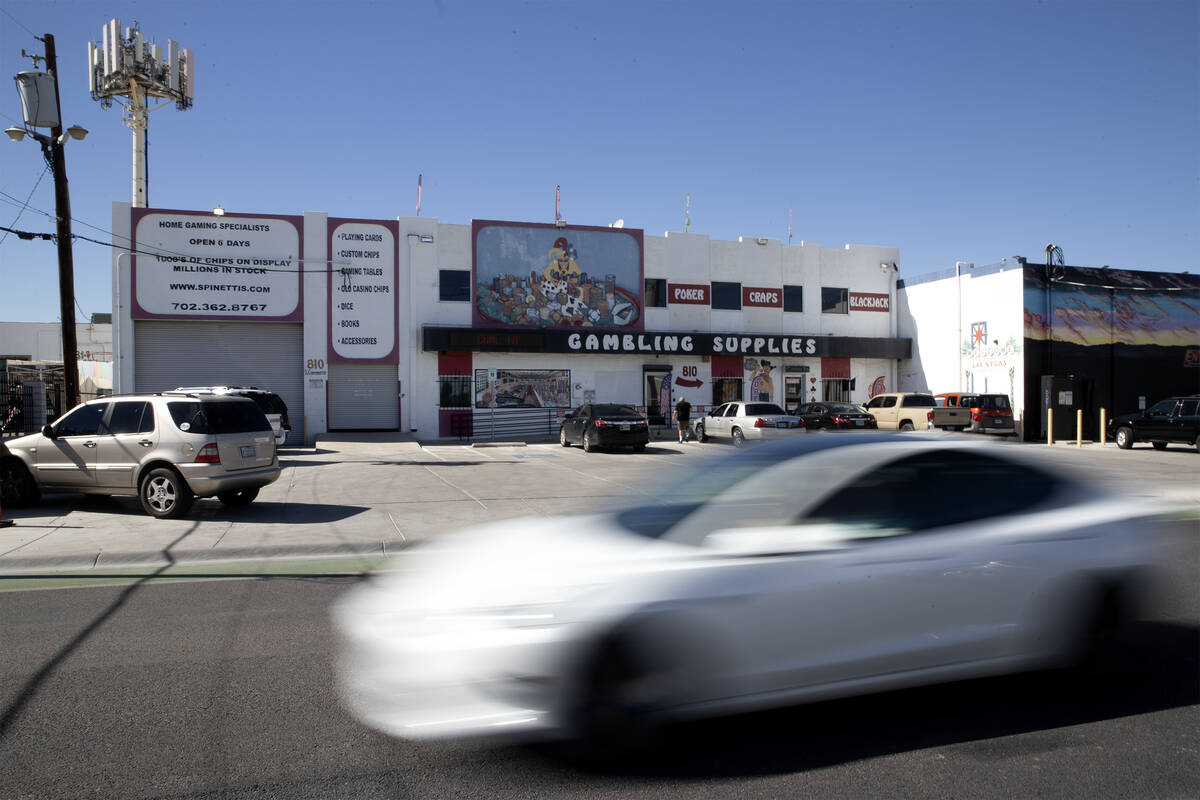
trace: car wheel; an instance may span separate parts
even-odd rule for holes
[[[654,671],[629,648],[616,643],[601,653],[589,669],[584,681],[583,695],[574,713],[574,731],[584,747],[585,759],[605,763],[630,756],[645,750],[651,741],[654,728],[647,714],[654,708],[651,693],[655,678]]]
[[[561,426],[560,429],[559,442],[562,447],[570,447],[570,443],[568,440],[567,435],[565,430],[565,426]]]
[[[704,423],[698,423],[695,428],[695,434],[698,441],[702,443],[708,441],[708,437],[705,431]]]
[[[1,505],[16,508],[30,507],[36,504],[40,498],[40,490],[29,471],[19,459],[13,457],[5,460],[0,468],[0,496],[2,500]]]
[[[740,428],[734,428],[731,434],[734,445],[740,447],[745,444],[745,440],[744,435]]]
[[[232,507],[244,507],[249,505],[257,496],[259,492],[259,487],[236,491],[220,493],[216,496],[224,505]]]
[[[646,443],[640,443],[632,446],[633,451],[639,453],[645,451],[646,447]]]
[[[1199,454],[1200,452],[1200,435],[1198,435],[1194,443],[1194,447]]]
[[[1131,449],[1133,442],[1133,433],[1131,429],[1127,427],[1121,427],[1116,431],[1115,439],[1117,446],[1122,449]]]
[[[1151,443],[1155,450],[1165,450],[1167,446],[1167,442],[1160,442],[1156,441]]]
[[[194,499],[194,495],[183,479],[175,470],[168,468],[156,468],[147,473],[142,480],[139,495],[142,507],[148,514],[157,518],[177,518],[187,513]]]
[[[594,439],[594,436],[591,430],[587,430],[584,434],[582,442],[583,444],[583,450],[588,453],[595,452],[596,446]]]
[[[914,430],[914,427],[912,423],[908,421],[904,421],[906,422],[901,423],[898,430],[903,431],[910,432]]]

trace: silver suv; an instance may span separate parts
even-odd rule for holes
[[[248,397],[256,403],[271,423],[275,436],[276,446],[282,446],[292,429],[289,419],[286,404],[278,394],[258,387],[226,386],[198,386],[196,387],[179,387],[171,391],[187,393],[238,396]]]
[[[255,499],[260,488],[277,480],[280,470],[272,427],[258,406],[249,399],[177,393],[110,396],[83,403],[38,433],[7,440],[8,453],[0,464],[0,477],[6,502],[18,507],[36,504],[42,492],[80,492],[88,494],[138,496],[144,510],[153,517],[170,518],[186,515],[196,497],[216,497],[227,506],[246,506]]]

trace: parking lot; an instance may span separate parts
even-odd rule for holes
[[[607,510],[630,503],[707,457],[734,452],[731,445],[653,439],[643,454],[627,450],[590,452],[549,443],[473,447],[467,444],[388,441],[396,436],[358,435],[322,440],[316,448],[281,450],[282,476],[248,508],[228,508],[213,499],[197,501],[190,515],[180,520],[157,520],[144,515],[134,499],[49,495],[36,508],[3,511],[17,525],[0,531],[0,573],[97,570],[121,567],[266,559],[388,555],[410,544],[460,527],[524,515],[563,515]],[[995,446],[1019,448],[1059,469],[1073,469],[1114,490],[1200,508],[1200,456],[1194,449],[1173,446],[1162,452],[1146,446],[1124,451],[1113,445],[1040,445],[995,440]]]

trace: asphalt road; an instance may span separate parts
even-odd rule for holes
[[[332,690],[332,634],[327,608],[355,578],[295,577],[0,592],[0,798],[166,797],[217,798],[817,797],[967,797],[1192,798],[1200,796],[1200,602],[1193,588],[1142,630],[1142,657],[1096,673],[1048,673],[961,683],[707,722],[679,728],[643,758],[601,768],[579,766],[554,749],[466,743],[413,744],[390,739],[363,727],[341,710]],[[1200,566],[1200,538],[1189,534],[1185,570],[1194,576]]]

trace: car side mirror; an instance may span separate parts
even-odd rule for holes
[[[52,439],[56,438],[53,427],[48,424],[42,427],[41,434],[47,438]]]

